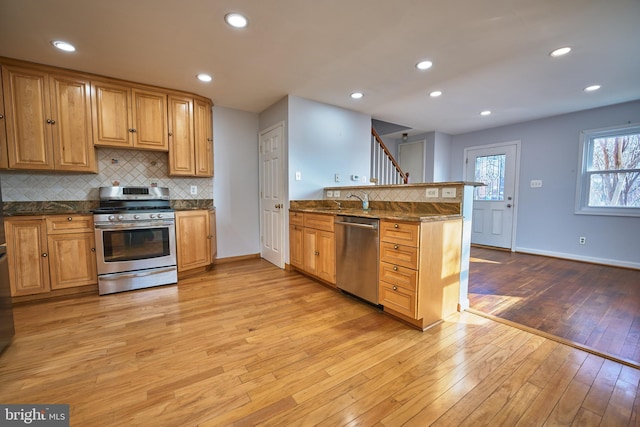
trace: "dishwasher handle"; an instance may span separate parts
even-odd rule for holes
[[[367,224],[355,223],[339,221],[335,221],[335,224],[342,224],[342,225],[355,227],[371,229],[376,229],[378,228],[376,224]]]

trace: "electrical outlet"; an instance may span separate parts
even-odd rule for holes
[[[586,237],[579,237],[579,244],[581,245],[585,245],[586,243]]]
[[[439,189],[437,188],[427,188],[426,191],[426,197],[429,198],[437,198],[439,194]]]
[[[333,197],[333,192],[332,190],[328,190],[326,193],[327,197],[329,198]]]
[[[530,183],[530,187],[533,188],[540,188],[544,185],[542,185],[542,180],[531,180]]]
[[[198,189],[196,185],[191,185],[190,188],[190,194],[193,195],[197,195],[198,191]]]
[[[456,196],[456,188],[443,188],[442,191],[442,197],[445,198],[455,198]]]
[[[333,193],[334,197],[340,197],[340,190],[334,190]]]

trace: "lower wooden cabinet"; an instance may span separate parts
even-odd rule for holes
[[[458,219],[417,223],[385,220],[380,220],[379,303],[384,306],[384,310],[402,318],[424,329],[457,311],[459,298],[462,221]]]
[[[335,250],[334,215],[294,212],[290,212],[290,219],[289,233],[290,261],[291,266],[321,279],[335,286],[336,281],[335,272],[336,259]]]
[[[95,249],[95,241],[92,215],[73,215],[31,216],[7,218],[5,222],[10,281],[12,296],[21,296],[45,293],[59,289],[97,284]]]
[[[190,210],[175,212],[176,225],[177,266],[179,273],[198,268],[208,267],[212,263],[217,251],[215,220],[215,211],[205,210]]]

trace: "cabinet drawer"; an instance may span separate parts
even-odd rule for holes
[[[394,244],[396,243],[381,242],[380,247],[380,261],[405,267],[418,270],[418,248],[416,247]]]
[[[93,221],[93,215],[68,214],[70,215],[52,215],[46,217],[47,229],[48,234],[60,234],[70,232],[94,232]]]
[[[303,213],[299,212],[290,212],[289,215],[289,224],[292,225],[298,225],[302,226],[304,223],[303,217]]]
[[[380,221],[380,240],[382,241],[412,246],[418,246],[418,240],[420,223],[397,222],[389,221]]]
[[[418,274],[417,270],[412,269],[393,264],[390,264],[385,262],[381,262],[380,265],[379,279],[392,285],[397,285],[410,291],[417,292],[417,280]]]
[[[379,287],[379,303],[385,307],[415,319],[417,310],[416,301],[416,292],[410,291],[398,286],[393,285],[385,282],[380,282]]]
[[[304,219],[304,226],[310,228],[333,232],[334,230],[334,215],[314,214],[310,213],[306,213],[303,215]]]

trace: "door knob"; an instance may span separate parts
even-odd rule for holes
[[[512,204],[507,204],[506,206],[507,208],[511,208],[512,206]]]

